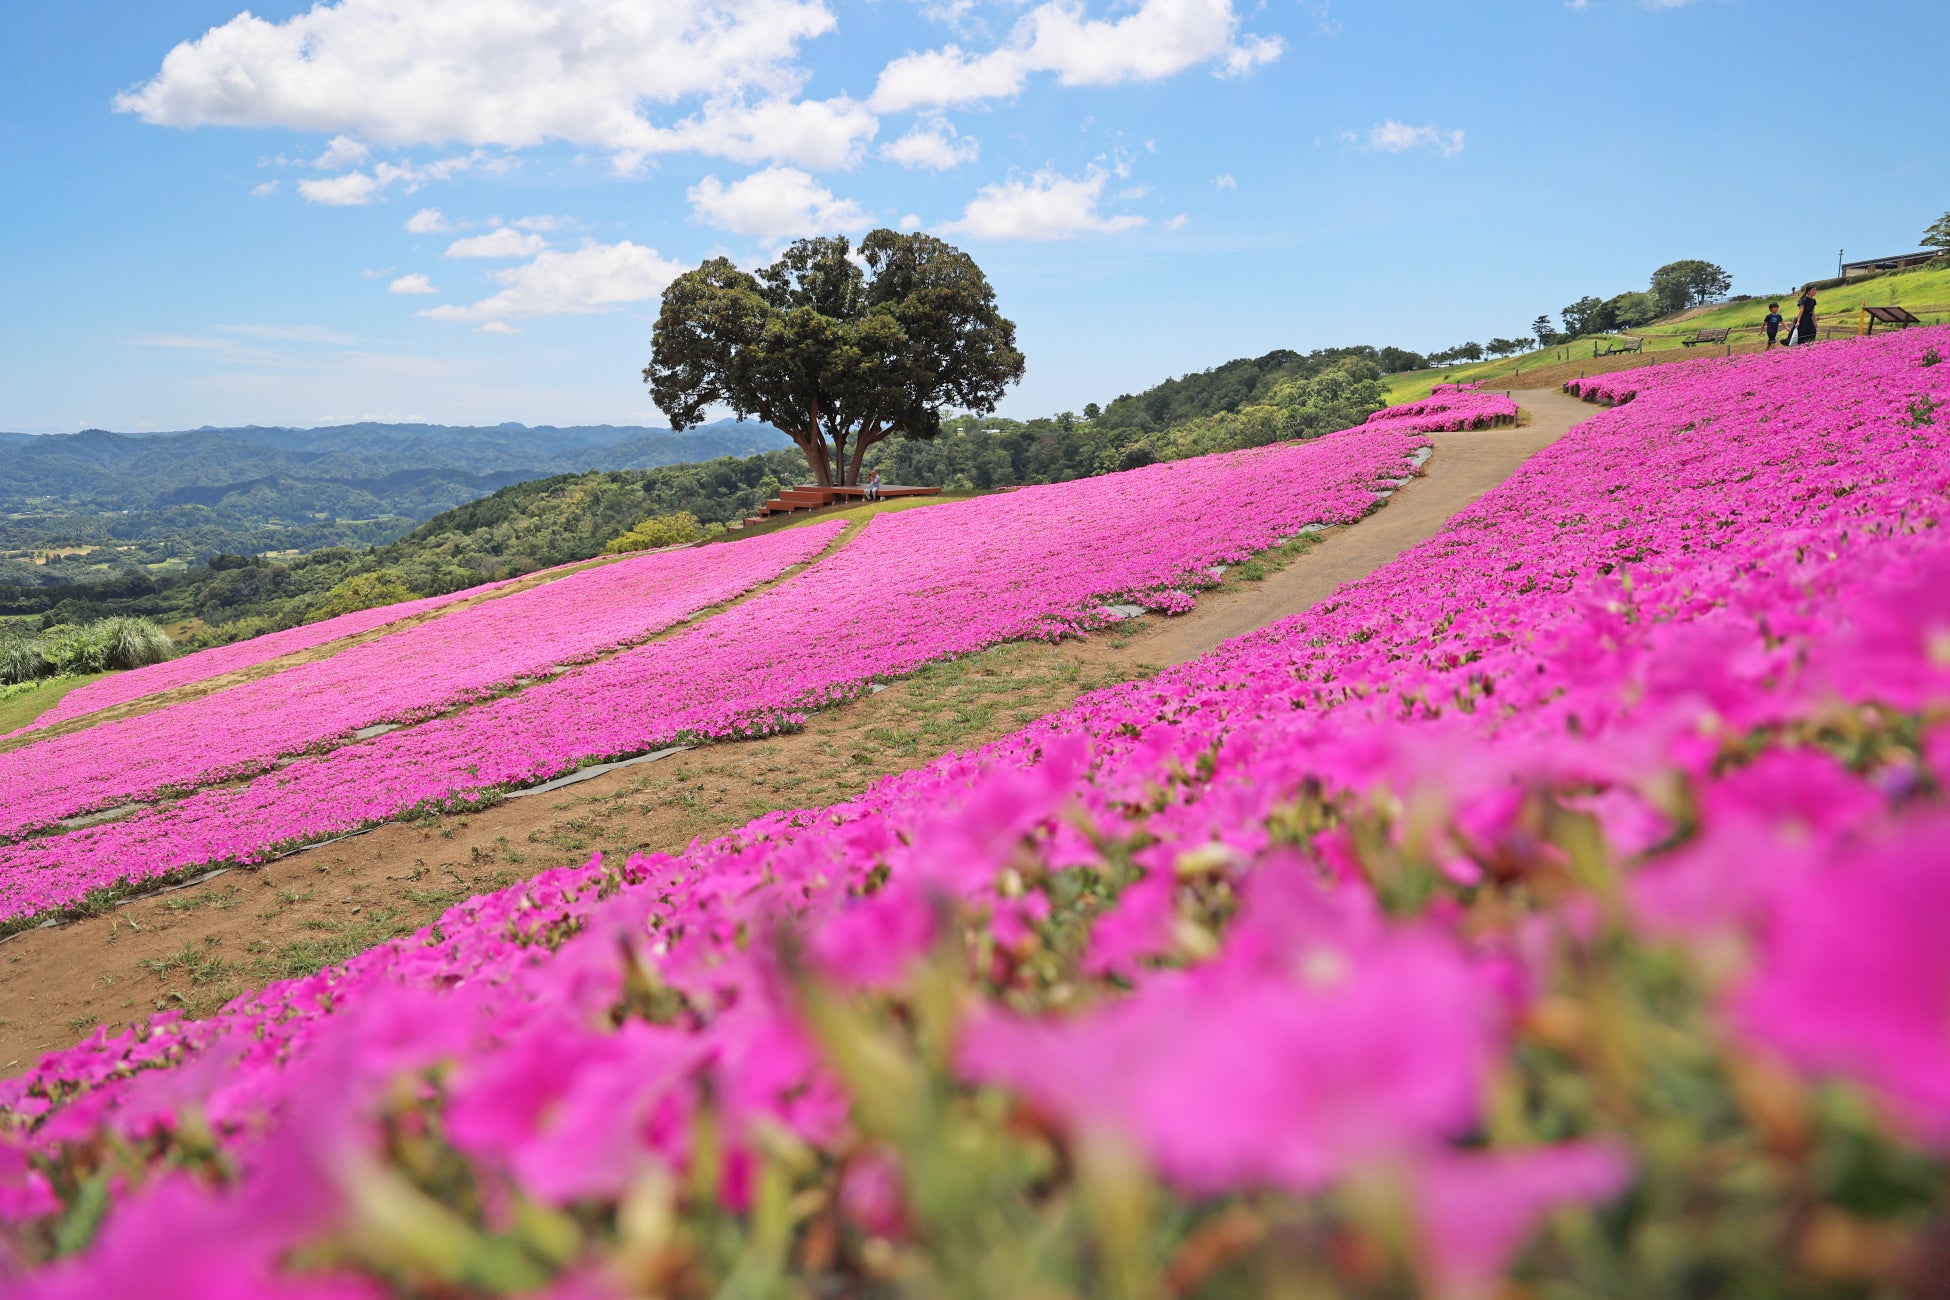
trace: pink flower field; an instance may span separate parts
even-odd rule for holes
[[[790,582],[687,631],[460,713],[376,737],[117,821],[0,846],[0,916],[17,922],[101,888],[229,861],[251,862],[289,845],[351,830],[427,805],[474,800],[597,762],[685,741],[761,734],[925,663],[1019,637],[1048,639],[1105,625],[1104,601],[1127,600],[1170,611],[1190,607],[1189,588],[1211,584],[1208,566],[1243,558],[1308,525],[1358,521],[1403,474],[1422,441],[1388,428],[1360,428],[1320,439],[874,518],[862,537]],[[624,563],[509,596],[242,687],[0,756],[0,775],[12,783],[5,824],[16,832],[86,808],[243,771],[366,723],[414,715],[617,640],[613,622],[653,629],[819,550],[830,533],[826,526]],[[692,599],[669,605],[613,604],[629,582],[684,566]],[[108,729],[131,747],[128,762],[96,770]],[[575,611],[572,619],[522,627],[525,610]],[[480,626],[479,658],[452,666],[470,628]],[[731,567],[741,557],[772,557],[751,572]]]
[[[354,612],[225,645],[193,652],[175,659],[105,676],[70,692],[28,726],[6,734],[16,735],[120,704],[251,667],[477,597],[507,584],[494,583],[440,596],[428,597]]]
[[[597,860],[460,904],[428,930],[191,1022],[164,1016],[52,1056],[0,1090],[0,1274],[19,1297],[943,1295],[1401,1297],[1915,1294],[1941,1271],[1950,1140],[1950,670],[1950,459],[1936,405],[1950,402],[1949,331],[1910,332],[1612,376],[1602,409],[1412,550],[1314,608],[1148,681],[1101,691],[999,743],[886,780],[854,803],[769,817],[678,855]],[[761,731],[872,679],[1000,639],[1090,630],[1110,597],[1173,607],[1202,571],[1312,523],[1357,520],[1421,440],[1395,430],[1431,410],[1321,439],[890,516],[796,579],[691,630],[501,699],[136,818],[8,849],[87,842],[133,876],[349,824],[401,803],[488,788],[671,738]]]
[[[0,756],[0,835],[15,835],[92,809],[253,773],[279,757],[324,746],[366,726],[413,721],[653,635],[706,607],[728,600],[816,555],[838,534],[841,525],[829,523],[706,549],[649,554],[596,568],[482,603],[275,674],[146,714],[43,740]]]

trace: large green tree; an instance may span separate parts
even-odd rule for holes
[[[657,405],[679,430],[699,424],[712,407],[729,407],[739,418],[758,417],[787,433],[799,445],[820,485],[856,484],[866,449],[893,435],[926,439],[938,434],[944,407],[986,414],[1025,370],[1012,322],[998,314],[993,289],[972,257],[936,237],[877,229],[864,236],[856,253],[844,235],[800,240],[754,275],[719,257],[677,278],[666,291],[652,337],[652,358],[643,373]]]
[[[1924,247],[1937,249],[1950,252],[1950,212],[1947,212],[1925,230],[1921,241]]]
[[[1650,292],[1667,314],[1698,304],[1702,304],[1727,292],[1732,284],[1730,275],[1717,265],[1700,259],[1685,259],[1660,267],[1651,277]]]

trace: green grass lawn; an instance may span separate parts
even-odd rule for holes
[[[1816,291],[1819,324],[1839,336],[1855,333],[1863,306],[1903,305],[1929,325],[1950,321],[1950,265],[1898,273]],[[1593,343],[1602,351],[1615,336],[1579,340],[1492,361],[1400,373],[1385,377],[1390,405],[1426,397],[1435,383],[1506,381],[1521,388],[1524,374],[1548,370],[1553,380],[1593,360]],[[1763,344],[1762,322],[1770,298],[1762,298],[1708,308],[1631,330],[1627,338],[1645,338],[1645,355],[1608,358],[1588,367],[1594,371],[1617,369],[1690,355],[1708,355],[1714,348],[1686,348],[1683,341],[1702,329],[1729,328],[1735,351],[1754,350]],[[1781,292],[1782,315],[1792,321],[1798,292]]]
[[[51,678],[14,687],[0,688],[0,734],[26,726],[55,705],[68,693],[107,674],[93,674]]]

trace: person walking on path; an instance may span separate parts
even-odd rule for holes
[[[1816,314],[1817,300],[1810,285],[1803,293],[1797,303],[1799,315],[1795,329],[1795,344],[1799,346],[1815,341],[1817,334]]]
[[[1770,349],[1776,345],[1778,335],[1785,318],[1780,314],[1778,302],[1769,302],[1768,307],[1768,312],[1764,319],[1764,325],[1766,337],[1766,347]]]

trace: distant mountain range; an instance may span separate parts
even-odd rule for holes
[[[96,429],[57,435],[0,434],[0,581],[40,583],[105,577],[124,567],[186,560],[220,551],[310,550],[329,545],[387,543],[428,518],[515,482],[594,469],[643,469],[788,447],[787,437],[764,423],[724,421],[684,432],[641,426],[530,427],[512,423],[488,427],[367,423],[307,429],[272,427],[212,428],[156,433],[118,433]]]

